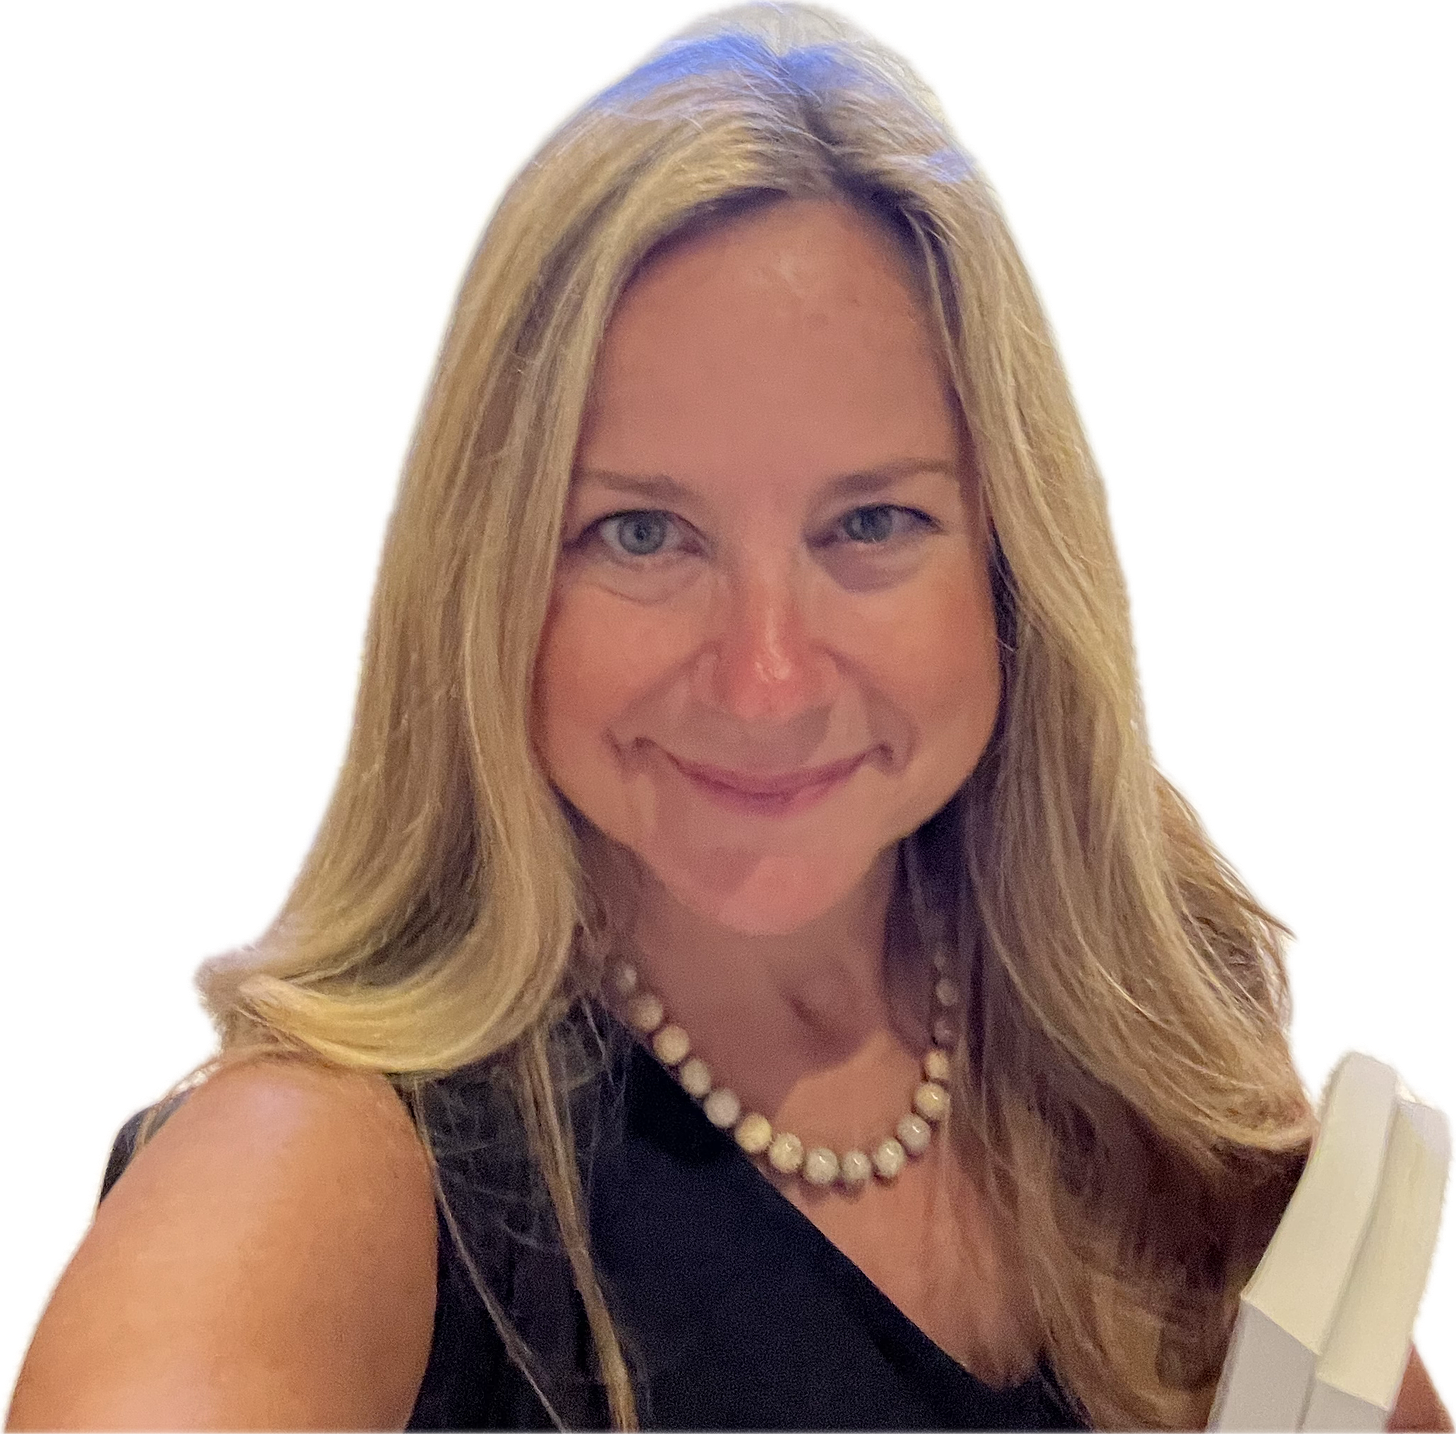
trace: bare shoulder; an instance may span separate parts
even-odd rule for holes
[[[436,1225],[429,1167],[404,1105],[382,1078],[344,1073],[293,1060],[266,1059],[227,1069],[196,1090],[141,1150],[99,1208],[95,1221],[57,1286],[23,1366],[8,1420],[13,1428],[402,1428],[428,1358],[435,1298]]]

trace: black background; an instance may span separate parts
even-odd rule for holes
[[[597,32],[527,16],[510,52],[486,33],[213,37],[190,63],[65,77],[57,105],[80,122],[41,137],[26,225],[34,268],[16,290],[39,305],[19,424],[34,446],[10,543],[15,571],[32,571],[11,611],[18,728],[13,788],[22,847],[15,873],[11,1226],[2,1314],[15,1334],[78,1216],[103,1135],[116,1114],[202,1048],[181,977],[198,950],[252,930],[279,890],[328,778],[389,468],[459,250],[502,169],[561,104],[656,33],[675,12],[642,6]],[[1442,888],[1424,809],[1438,794],[1427,676],[1436,639],[1421,593],[1431,469],[1418,447],[1425,218],[1418,156],[1370,100],[1292,48],[1245,47],[1238,35],[1151,36],[1158,65],[1123,59],[1115,35],[1085,65],[1076,36],[970,40],[871,5],[861,11],[925,60],[1005,187],[1057,309],[1114,482],[1163,750],[1259,886],[1302,927],[1300,1045],[1312,1075],[1345,1038],[1376,1044],[1447,1102],[1456,1094],[1439,976],[1448,949],[1428,937],[1425,894]],[[1424,1336],[1440,1364],[1445,1300],[1438,1290]]]

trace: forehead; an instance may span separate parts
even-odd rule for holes
[[[580,460],[593,466],[698,474],[741,471],[795,473],[820,467],[840,471],[913,453],[921,457],[951,457],[958,432],[942,359],[918,284],[896,237],[848,203],[832,200],[785,200],[690,237],[660,253],[628,286],[604,335],[580,449]]]
[[[922,277],[910,258],[909,241],[891,227],[891,221],[842,198],[784,199],[753,205],[748,212],[696,223],[655,247],[628,284],[612,321],[677,304],[691,308],[695,294],[730,294],[810,309],[826,309],[837,304],[898,310],[920,323],[927,316]]]

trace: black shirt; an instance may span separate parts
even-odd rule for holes
[[[636,1044],[620,1040],[592,1074],[582,1075],[572,1107],[595,1266],[629,1363],[643,1428],[1081,1429],[1045,1366],[1024,1383],[998,1391],[985,1385],[939,1348],[775,1187],[658,1064]],[[443,1217],[439,1222],[437,1303],[429,1361],[408,1426],[413,1429],[550,1428],[547,1401],[566,1427],[607,1427],[608,1418],[587,1321],[510,1102],[491,1070],[476,1066],[429,1084],[423,1105],[451,1218],[480,1279],[522,1348],[522,1361],[510,1358]],[[114,1147],[102,1196],[129,1159],[139,1117],[132,1118]]]

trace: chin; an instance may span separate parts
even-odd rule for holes
[[[810,925],[847,899],[870,875],[878,853],[866,852],[860,862],[846,862],[842,856],[781,853],[772,855],[728,852],[698,866],[685,865],[679,853],[665,861],[647,860],[648,867],[676,901],[696,915],[744,936],[783,936]]]

